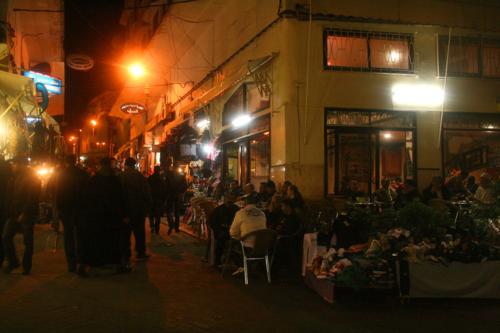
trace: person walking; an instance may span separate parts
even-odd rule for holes
[[[27,275],[31,273],[32,263],[32,258],[34,250],[34,226],[38,215],[39,205],[39,198],[41,191],[41,183],[34,172],[28,168],[27,159],[21,157],[17,157],[13,160],[12,169],[13,174],[8,185],[8,195],[6,199],[7,209],[7,221],[4,227],[2,238],[3,238],[4,253],[9,263],[3,272],[8,273],[20,266],[14,243],[14,236],[19,232],[23,234],[24,241],[23,274]]]
[[[2,235],[4,227],[7,217],[7,208],[6,201],[8,197],[7,189],[8,185],[9,179],[11,179],[11,169],[10,164],[5,161],[3,156],[0,156],[0,267],[2,267],[5,258],[2,239]]]
[[[84,244],[84,255],[83,259],[85,265],[98,266],[109,264],[115,265],[117,272],[130,272],[129,251],[130,234],[128,231],[128,226],[124,223],[125,213],[125,196],[120,178],[114,174],[112,167],[112,161],[108,158],[103,158],[100,162],[99,168],[95,175],[91,177],[87,185],[84,197],[85,201],[85,220],[84,225],[85,231]]]
[[[150,188],[146,179],[135,167],[136,163],[136,160],[132,158],[127,158],[125,162],[125,169],[121,177],[125,194],[126,216],[128,219],[131,233],[134,235],[135,242],[136,260],[144,260],[148,258],[146,252],[145,219],[151,207],[152,200]]]
[[[167,198],[166,203],[168,223],[169,225],[168,234],[170,235],[174,229],[177,232],[179,232],[180,212],[181,207],[183,203],[183,196],[187,188],[187,183],[185,178],[183,174],[174,171],[174,167],[172,164],[166,174],[167,190]]]
[[[148,178],[148,182],[151,192],[152,200],[152,204],[149,217],[149,221],[151,230],[151,234],[159,234],[161,222],[161,218],[163,214],[163,208],[165,204],[166,196],[166,183],[164,178],[161,172],[160,166],[154,166],[154,173]]]
[[[76,159],[74,155],[69,155],[65,157],[63,167],[56,175],[55,193],[56,205],[64,230],[64,246],[67,263],[68,271],[73,272],[77,271],[77,265],[79,265],[78,272],[83,273],[82,258],[83,252],[82,244],[83,228],[82,223],[83,209],[83,196],[85,188],[89,178],[88,174],[76,165]]]

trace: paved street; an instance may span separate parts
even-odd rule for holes
[[[46,249],[53,243],[53,236],[38,227],[37,250],[34,260],[33,275],[26,277],[17,272],[10,275],[0,274],[0,333],[49,332],[108,332],[313,332],[497,332],[500,325],[500,303],[456,302],[452,303],[432,302],[413,304],[404,307],[388,301],[372,302],[344,302],[328,305],[299,282],[279,280],[268,286],[263,277],[252,276],[249,287],[245,287],[242,280],[229,277],[223,278],[216,272],[199,261],[204,250],[203,244],[183,233],[169,236],[170,247],[165,245],[166,235],[150,239],[151,259],[146,263],[139,263],[131,275],[113,275],[104,270],[96,271],[91,278],[83,279],[65,272],[64,254],[61,250],[55,254]]]

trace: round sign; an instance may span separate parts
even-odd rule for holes
[[[86,55],[82,54],[72,54],[68,56],[67,55],[66,62],[67,64],[70,68],[81,71],[87,71],[93,68],[94,64],[94,60],[90,57]]]
[[[131,114],[133,115],[140,114],[146,111],[146,107],[144,105],[136,103],[124,103],[126,104],[122,104],[120,108],[121,111],[127,114]]]

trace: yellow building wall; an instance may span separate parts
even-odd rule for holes
[[[307,81],[308,22],[290,19],[283,22],[287,36],[287,49],[280,61],[286,62],[289,70],[287,81],[288,89],[282,89],[288,95],[282,97],[286,104],[285,126],[287,130],[286,161],[287,167],[286,178],[297,184],[307,198],[318,199],[324,195],[324,116],[326,108],[343,108],[375,110],[408,110],[393,105],[391,89],[397,83],[418,84],[430,84],[443,87],[444,79],[438,77],[437,66],[437,35],[447,35],[448,29],[440,27],[340,22],[313,21],[311,25],[309,76]],[[414,74],[393,74],[332,71],[323,69],[323,31],[330,28],[401,33],[409,33],[414,35]],[[495,112],[497,108],[497,99],[500,94],[500,80],[473,78],[448,78],[444,108],[444,112]],[[417,175],[420,187],[425,186],[433,175],[441,173],[441,158],[439,134],[441,107],[426,110],[410,109],[417,112]],[[477,35],[476,31],[453,29],[451,35]],[[300,112],[300,119],[297,115],[297,99]],[[308,102],[306,111],[306,93]]]

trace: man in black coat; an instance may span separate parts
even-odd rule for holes
[[[89,177],[87,173],[75,164],[76,160],[74,155],[68,155],[65,159],[63,168],[57,172],[55,180],[56,182],[55,186],[56,204],[64,229],[64,246],[68,268],[68,272],[75,272],[78,264],[82,263],[83,247],[82,249],[83,235],[82,223],[83,213],[83,198],[85,187],[88,181]],[[83,267],[78,270],[83,273]]]
[[[130,265],[127,255],[127,245],[130,241],[128,226],[124,223],[126,202],[121,180],[114,172],[110,158],[105,158],[100,161],[99,171],[90,178],[84,196],[86,204],[85,211],[85,230],[84,255],[85,264],[93,266],[98,266],[108,264],[112,264],[116,266],[118,272],[126,272],[130,271]]]
[[[10,164],[6,162],[2,156],[0,156],[0,267],[2,266],[4,259],[4,252],[2,239],[2,235],[4,227],[7,217],[7,208],[6,204],[7,196],[7,191],[8,183],[12,176]]]
[[[151,230],[151,234],[159,234],[161,222],[161,218],[163,214],[163,208],[165,204],[166,196],[166,184],[165,180],[162,175],[160,166],[155,166],[153,175],[148,178],[148,182],[150,187],[152,199],[152,206],[149,217],[150,226]]]
[[[135,238],[135,247],[137,260],[144,260],[148,258],[146,251],[145,219],[150,210],[152,200],[149,185],[145,177],[140,172],[135,169],[136,161],[132,158],[127,158],[125,162],[125,169],[121,176],[125,198],[126,216],[128,219],[130,228]]]
[[[180,212],[183,202],[183,196],[187,188],[187,183],[184,175],[174,170],[174,166],[171,166],[167,172],[166,176],[167,190],[167,202],[166,200],[167,215],[169,227],[168,234],[170,235],[173,230],[179,233]]]
[[[23,272],[24,276],[30,274],[32,266],[32,258],[34,250],[34,226],[38,216],[39,206],[39,200],[41,189],[41,183],[34,171],[28,167],[26,158],[18,157],[13,160],[12,169],[13,175],[9,181],[6,200],[7,208],[7,221],[4,227],[2,238],[5,254],[8,261],[8,265],[5,269],[5,273],[10,273],[13,269],[17,268],[19,264],[14,243],[14,236],[19,232],[23,234],[24,241]]]

